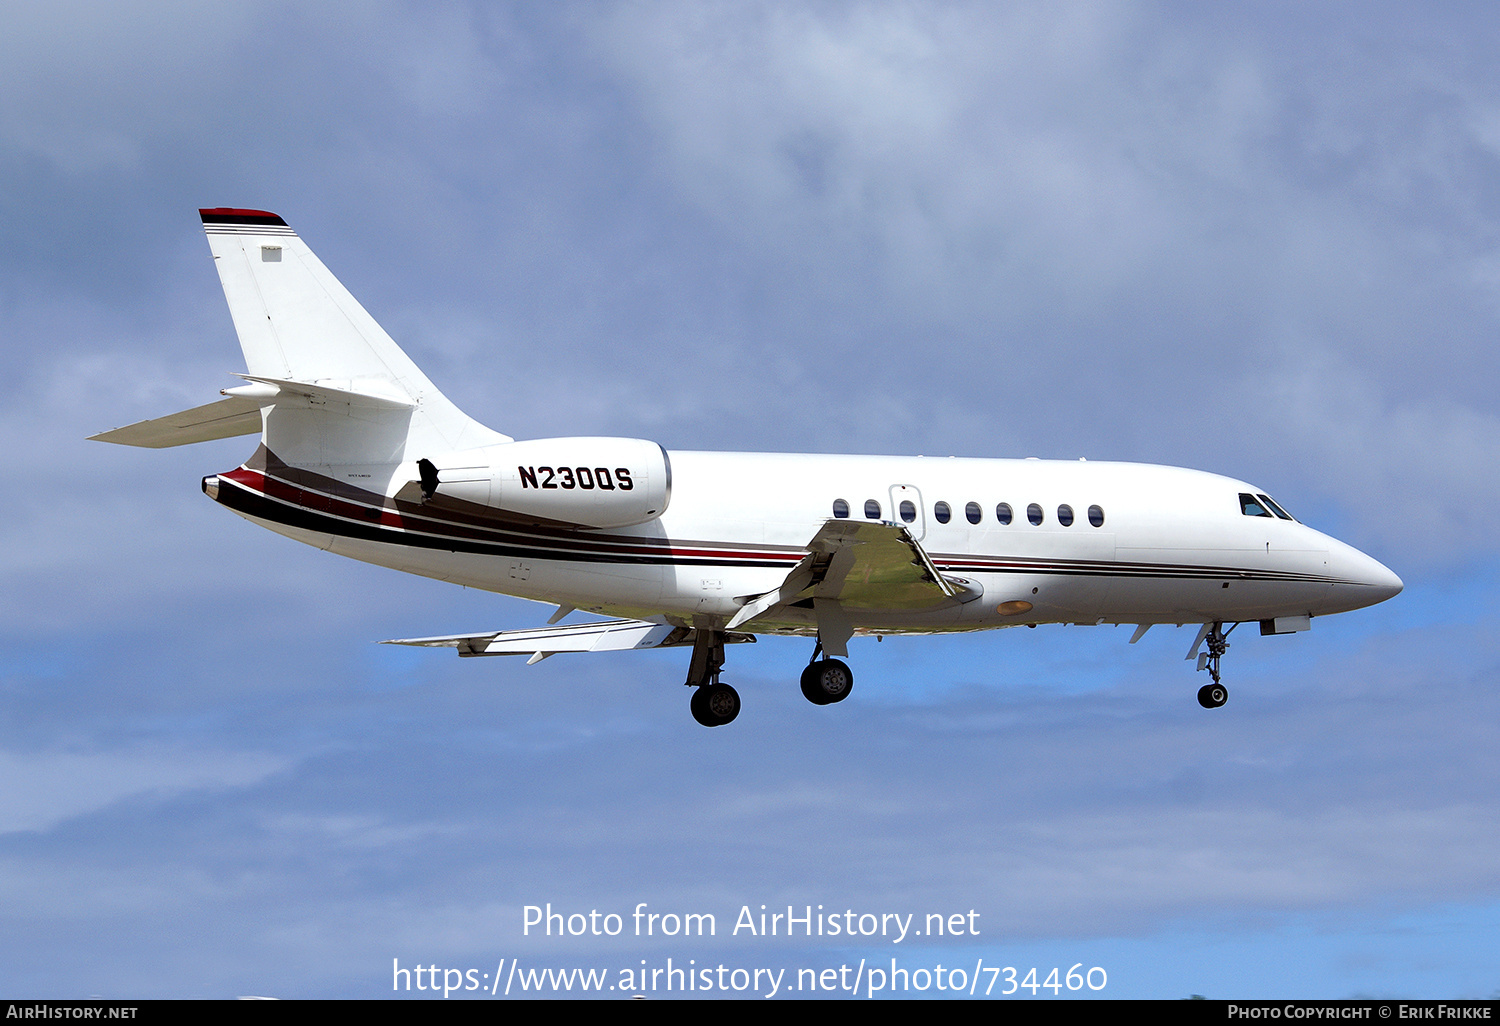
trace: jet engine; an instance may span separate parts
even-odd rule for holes
[[[520,441],[443,454],[417,460],[414,484],[423,501],[505,519],[595,528],[617,528],[649,522],[660,516],[670,503],[671,473],[667,452],[657,443],[634,438],[573,437]]]

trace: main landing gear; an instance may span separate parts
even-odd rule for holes
[[[1213,622],[1201,639],[1206,645],[1206,651],[1198,654],[1198,670],[1208,669],[1213,682],[1199,689],[1197,697],[1200,705],[1206,709],[1215,709],[1223,706],[1227,701],[1227,689],[1220,681],[1220,661],[1228,648],[1227,637],[1239,624],[1231,624],[1228,631],[1224,631],[1222,622]]]
[[[712,727],[728,724],[736,718],[741,708],[740,697],[735,689],[719,681],[719,674],[725,660],[722,634],[711,629],[699,628],[696,632],[692,657],[686,685],[695,688],[690,704],[690,709],[695,720],[702,725]]]
[[[694,689],[689,706],[695,720],[704,726],[713,727],[728,724],[738,716],[741,706],[740,697],[734,688],[720,681],[719,676],[725,660],[723,633],[709,628],[697,628],[686,685]],[[852,690],[853,674],[845,662],[825,657],[819,641],[808,666],[802,671],[800,683],[803,695],[815,705],[830,705],[844,700]]]
[[[691,712],[696,721],[702,725],[711,727],[728,724],[736,718],[740,710],[740,699],[736,690],[727,684],[716,681],[699,687],[695,690],[690,703]]]
[[[839,702],[846,698],[852,689],[853,675],[849,667],[840,660],[828,658],[818,659],[823,647],[820,641],[815,648],[811,661],[801,674],[800,684],[803,695],[813,704],[826,705]]]

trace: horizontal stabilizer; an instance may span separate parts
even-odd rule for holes
[[[638,620],[616,619],[581,624],[413,639],[394,639],[381,643],[425,647],[454,647],[460,656],[528,655],[534,658],[564,653],[619,651],[692,645],[697,631],[689,628]],[[727,643],[754,642],[754,636],[747,634],[725,634],[722,639]]]
[[[92,436],[88,439],[142,447],[164,448],[261,432],[260,400],[242,397],[231,397],[219,401],[170,415],[140,422]]]
[[[254,397],[263,403],[272,403],[292,396],[321,403],[334,402],[379,409],[411,409],[415,405],[409,397],[391,394],[391,390],[377,387],[355,388],[341,388],[321,381],[307,382],[258,376],[249,374],[235,375],[268,388],[256,391]],[[240,389],[226,390],[226,394],[238,393]],[[351,384],[347,379],[340,384]]]

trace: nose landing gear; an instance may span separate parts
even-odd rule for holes
[[[1227,689],[1220,681],[1220,661],[1228,648],[1227,637],[1239,624],[1231,624],[1228,631],[1223,630],[1223,622],[1215,622],[1204,627],[1197,644],[1206,644],[1206,651],[1197,652],[1198,645],[1193,646],[1198,658],[1197,670],[1208,669],[1213,682],[1200,688],[1197,696],[1199,704],[1207,710],[1222,707],[1227,701]]]

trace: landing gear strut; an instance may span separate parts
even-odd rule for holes
[[[1210,672],[1212,683],[1204,686],[1198,690],[1198,702],[1205,709],[1221,708],[1227,701],[1227,689],[1220,681],[1220,662],[1228,647],[1227,636],[1237,627],[1238,623],[1231,624],[1228,631],[1223,631],[1221,622],[1214,622],[1204,637],[1206,651],[1198,654],[1198,667],[1199,671],[1206,669]]]
[[[690,709],[695,720],[702,725],[711,727],[727,724],[737,718],[741,705],[737,690],[719,681],[719,674],[725,661],[723,635],[713,629],[697,628],[686,685],[695,688],[690,704]]]
[[[815,648],[812,659],[801,675],[800,684],[803,695],[811,702],[817,705],[825,705],[840,702],[852,691],[853,675],[849,667],[840,660],[827,658],[819,659],[822,648],[820,641]]]

